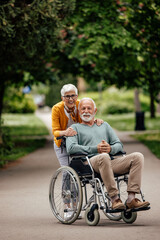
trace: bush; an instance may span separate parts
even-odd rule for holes
[[[7,95],[5,95],[4,107],[3,112],[8,113],[31,113],[35,112],[36,108],[36,106],[34,102],[33,97],[29,94],[24,94],[19,90],[13,88],[9,88],[8,90],[7,88]]]
[[[119,102],[120,103],[114,102],[111,102],[107,103],[106,107],[102,110],[102,114],[119,114],[133,112],[134,110],[133,106],[128,105],[130,104]]]
[[[9,129],[5,129],[3,126],[2,120],[0,123],[0,167],[4,166],[6,162],[5,161],[4,159],[3,161],[3,156],[4,156],[12,152],[14,145],[11,139],[11,138],[10,134]]]

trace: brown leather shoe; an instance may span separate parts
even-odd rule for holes
[[[137,198],[133,199],[130,203],[126,203],[127,209],[137,209],[145,207],[147,207],[151,204],[147,201],[142,202],[138,199]]]
[[[125,206],[119,198],[115,200],[112,204],[112,209],[114,210],[118,209],[116,210],[121,209],[119,210],[124,209],[127,208]]]

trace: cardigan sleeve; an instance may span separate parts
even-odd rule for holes
[[[55,106],[53,106],[52,109],[52,132],[55,137],[58,137],[59,135],[60,129],[61,131],[60,120],[60,114],[59,109]]]

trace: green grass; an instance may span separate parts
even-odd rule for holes
[[[38,117],[33,114],[3,114],[2,117],[4,121],[4,127],[10,130],[10,134],[13,136],[35,136],[35,135],[39,136],[44,135],[48,135],[48,130],[44,124]]]
[[[46,140],[47,139],[44,138],[40,139],[15,139],[13,142],[13,149],[9,154],[1,155],[0,162],[0,167],[2,167],[8,163],[12,162],[34,151],[39,148],[44,147]]]
[[[152,119],[149,117],[149,113],[145,114],[145,124],[146,130],[149,130],[150,132],[151,133],[145,133],[145,131],[144,131],[139,134],[136,134],[132,136],[134,137],[140,141],[150,149],[150,151],[154,153],[157,157],[158,158],[160,158],[160,115],[156,115],[158,116],[154,119]],[[134,131],[135,127],[135,114],[133,114],[129,113],[131,114],[126,114],[112,115],[106,116],[102,115],[96,116],[108,122],[113,128],[118,130],[121,131]],[[156,129],[156,134],[151,131],[153,131],[155,132]]]
[[[130,113],[126,114],[122,114],[106,115],[100,115],[100,114],[95,117],[100,118],[106,121],[114,128],[120,131],[134,131],[135,127],[135,113]],[[160,115],[157,114],[157,116],[155,119],[151,119],[149,115],[149,113],[145,113],[145,118],[144,123],[147,131],[148,130],[160,130]]]
[[[155,154],[160,160],[160,131],[159,133],[149,134],[136,134],[132,136],[137,139],[143,143],[150,149],[153,154]]]
[[[2,116],[4,124],[3,125],[3,131],[7,133],[9,132],[9,136],[5,142],[1,147],[0,156],[0,167],[2,167],[6,164],[10,162],[14,161],[23,156],[24,156],[33,151],[44,146],[46,141],[46,140],[43,136],[49,134],[48,130],[42,121],[37,117],[33,114],[3,114]],[[39,138],[40,135],[43,138]]]

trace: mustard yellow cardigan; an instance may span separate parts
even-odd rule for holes
[[[54,140],[57,146],[60,147],[61,143],[61,140],[57,140],[56,137],[60,136],[59,133],[60,131],[65,130],[66,130],[68,122],[68,120],[69,120],[64,111],[64,102],[62,101],[58,103],[52,107],[52,132],[54,136]],[[79,100],[76,101],[77,115],[77,122],[81,122],[81,119],[78,112],[78,108]]]

